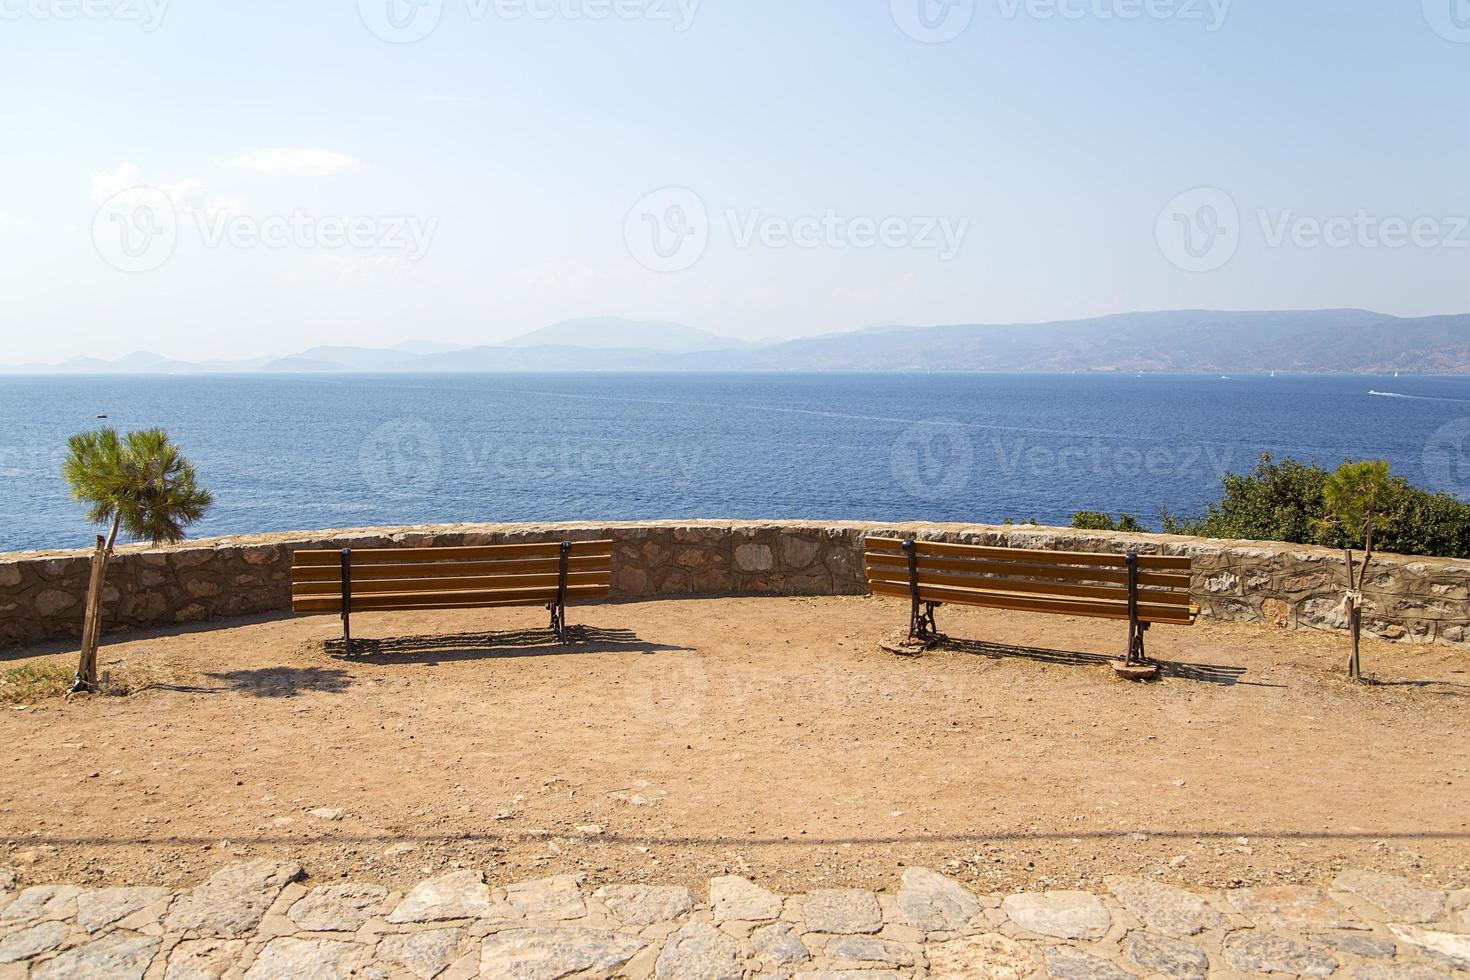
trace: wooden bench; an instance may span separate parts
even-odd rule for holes
[[[1129,621],[1126,668],[1147,664],[1143,634],[1154,623],[1186,626],[1194,624],[1200,609],[1190,598],[1191,564],[1190,557],[1102,554],[1007,548],[869,537],[865,547],[865,562],[870,589],[875,594],[911,599],[910,642],[927,645],[940,638],[934,619],[934,608],[945,603]]]
[[[298,551],[294,553],[291,580],[293,613],[341,615],[345,647],[351,649],[351,614],[367,612],[545,605],[551,614],[551,628],[560,642],[566,639],[565,608],[566,602],[605,599],[611,594],[612,540],[582,542],[554,542],[487,546]]]

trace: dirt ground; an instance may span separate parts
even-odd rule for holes
[[[1119,681],[1106,664],[1123,646],[1124,624],[972,609],[941,608],[939,627],[967,642],[911,660],[881,651],[877,642],[906,621],[904,603],[875,599],[707,599],[573,608],[570,621],[592,627],[581,643],[559,648],[542,634],[542,610],[360,615],[354,631],[369,637],[438,636],[433,642],[391,643],[348,661],[326,649],[340,627],[333,617],[263,618],[190,630],[112,638],[101,662],[117,678],[153,677],[153,686],[132,694],[0,708],[0,860],[27,881],[190,884],[230,859],[270,856],[299,859],[316,879],[347,876],[396,886],[456,867],[482,867],[494,882],[579,870],[590,880],[688,883],[735,872],[782,890],[888,883],[905,864],[941,869],[986,892],[1027,887],[1096,887],[1105,874],[1141,872],[1192,886],[1325,881],[1343,866],[1379,868],[1462,888],[1470,884],[1470,653],[1368,642],[1363,661],[1379,684],[1346,683],[1344,638],[1211,622],[1152,631],[1150,652],[1172,665],[1154,684]],[[0,653],[0,667],[67,656],[53,647]]]

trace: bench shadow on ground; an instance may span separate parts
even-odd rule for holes
[[[349,652],[340,637],[325,641],[328,656],[350,663],[391,664],[425,664],[491,658],[534,657],[616,652],[646,653],[688,651],[693,648],[645,641],[630,629],[611,629],[574,625],[567,627],[567,642],[559,641],[552,629],[478,632],[442,635],[381,638],[354,638]]]
[[[1051,665],[1068,666],[1110,666],[1120,658],[1116,656],[1041,648],[984,641],[958,639],[946,637],[934,649],[941,651],[983,656],[995,659],[1020,658]],[[1227,665],[1177,662],[1158,660],[1158,664],[1161,678],[1210,683],[1225,686],[1248,683],[1242,679],[1248,670],[1244,667]],[[1284,686],[1280,685],[1259,685],[1255,686]]]
[[[155,688],[186,693],[222,693],[228,691],[246,696],[269,699],[294,697],[312,692],[343,693],[354,681],[348,671],[338,668],[312,667],[308,668],[268,667],[220,672],[207,672],[202,676],[217,683],[214,686],[168,684],[155,684]]]

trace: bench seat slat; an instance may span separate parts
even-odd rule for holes
[[[1074,581],[1127,583],[1128,576],[1125,569],[1103,568],[1083,568],[1061,565],[1034,564],[1020,561],[1012,562],[921,556],[918,567],[926,574],[930,569],[1023,576],[1031,578]],[[896,569],[907,579],[907,555],[867,552],[866,561],[870,573],[886,574]],[[1140,585],[1173,588],[1188,590],[1192,584],[1190,575],[1158,572],[1140,572],[1137,579]]]
[[[526,575],[496,575],[379,579],[360,579],[354,574],[352,585],[352,593],[354,604],[359,596],[405,592],[496,590],[501,588],[534,587],[556,589],[559,579],[557,572]],[[293,585],[293,596],[340,595],[341,581],[326,582],[298,582]],[[606,571],[569,573],[567,580],[568,586],[611,586],[611,570]]]
[[[920,585],[920,600],[926,602],[947,603],[1110,619],[1128,619],[1127,603],[1100,599],[1063,599],[998,591],[937,587]],[[1198,613],[1198,606],[1185,607],[1166,606],[1140,603],[1139,620],[1146,622],[1191,626]],[[910,598],[908,583],[901,585],[880,582],[871,584],[873,594]]]
[[[920,567],[918,579],[921,590],[927,586],[964,588],[988,592],[995,591],[1014,592],[1070,598],[1075,597],[1115,600],[1126,604],[1128,596],[1126,587],[1088,585],[1028,580],[1013,578],[990,578],[930,572]],[[1189,606],[1191,602],[1189,593],[1181,592],[1140,589],[1139,602],[1148,604]],[[880,582],[907,590],[909,583],[906,572],[900,573],[869,574],[870,585]]]
[[[540,543],[483,546],[445,547],[412,547],[377,549],[352,549],[353,565],[421,563],[468,561],[489,561],[520,558],[559,558],[560,542]],[[293,554],[293,566],[320,566],[340,563],[339,550],[300,550]],[[614,544],[611,540],[572,543],[571,556],[611,556]]]
[[[918,540],[917,549],[919,556],[948,557],[965,557],[1020,561],[1030,563],[1059,564],[1126,568],[1127,562],[1125,555],[1017,549]],[[1190,557],[1141,554],[1137,558],[1139,570],[1166,571],[1189,571],[1193,564]],[[898,539],[867,537],[865,541],[867,551],[903,553],[903,542]]]
[[[390,593],[359,596],[354,590],[351,611],[358,612],[534,605],[554,601],[558,590],[553,586],[549,588],[498,589],[492,590],[451,590],[423,593]],[[293,598],[293,612],[338,613],[342,607],[340,595]],[[564,595],[567,601],[607,598],[611,592],[608,586],[569,586]]]

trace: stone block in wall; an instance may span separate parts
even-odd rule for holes
[[[648,574],[643,568],[628,563],[614,569],[613,592],[615,596],[629,598],[645,597],[653,594],[653,586]]]
[[[769,544],[756,542],[748,542],[736,545],[734,553],[736,567],[743,572],[764,572],[773,570],[775,566],[774,554]]]
[[[650,538],[643,543],[640,549],[642,560],[647,568],[656,568],[667,564],[671,557],[669,549],[665,543],[655,538]]]
[[[816,562],[821,551],[821,544],[814,540],[788,533],[781,537],[779,546],[780,566],[786,570],[800,570],[809,568]]]
[[[37,593],[32,602],[33,607],[38,615],[44,618],[55,617],[65,612],[80,608],[81,603],[79,597],[74,593],[53,588],[46,588]]]

